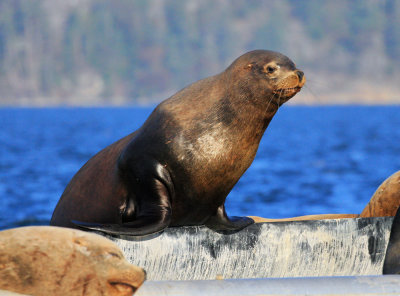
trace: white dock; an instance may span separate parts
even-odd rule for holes
[[[229,235],[217,233],[205,227],[190,227],[168,228],[160,234],[152,237],[142,238],[126,237],[115,238],[109,237],[118,244],[130,262],[144,268],[147,272],[147,279],[151,281],[167,281],[233,279],[347,276],[381,275],[384,258],[388,242],[393,217],[383,217],[381,218],[365,218],[269,223],[254,224],[239,232]]]

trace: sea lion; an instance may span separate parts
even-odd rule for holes
[[[383,266],[383,271],[382,269],[383,274],[400,274],[400,208],[399,208],[394,218],[391,230],[390,235],[388,246],[386,251],[385,258]]]
[[[218,231],[237,231],[255,222],[249,217],[228,217],[225,211],[224,203],[227,195],[253,161],[262,136],[279,107],[300,91],[306,80],[304,75],[288,57],[276,52],[264,50],[255,50],[240,56],[223,72],[191,84],[157,106],[141,128],[104,149],[87,162],[72,179],[66,188],[55,209],[51,221],[51,225],[74,227],[78,226],[111,234],[146,235],[161,231],[168,226],[205,225]]]
[[[383,269],[383,274],[400,274],[400,200],[400,171],[397,171],[383,182],[376,191],[370,202],[364,210],[361,215],[395,216],[393,221],[388,246],[386,251]]]
[[[0,232],[0,289],[31,295],[111,295],[120,296],[131,295],[138,289],[145,279],[145,274],[142,269],[129,263],[125,259],[121,250],[111,241],[99,235],[74,229],[46,226],[34,226],[5,230]]]
[[[400,205],[400,171],[397,171],[385,180],[377,189],[369,202],[360,215],[360,217],[374,217],[395,216],[398,209]]]

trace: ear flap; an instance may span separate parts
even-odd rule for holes
[[[252,69],[255,65],[257,63],[254,62],[249,63],[246,67],[245,65],[244,69]]]

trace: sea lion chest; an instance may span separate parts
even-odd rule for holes
[[[174,190],[172,198],[173,214],[178,220],[189,214],[188,220],[193,221],[194,216],[198,215],[200,220],[211,214],[210,209],[217,208],[223,204],[227,195],[253,160],[258,146],[258,142],[249,141],[246,136],[246,131],[240,130],[237,125],[228,125],[221,121],[206,118],[210,113],[198,115],[199,119],[175,121],[176,114],[165,113],[162,109],[156,111],[143,126],[131,144],[130,150],[141,153],[136,155],[139,162],[143,159],[150,159],[159,163],[169,172]]]

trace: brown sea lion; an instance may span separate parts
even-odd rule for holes
[[[383,266],[383,274],[400,274],[400,200],[400,172],[399,170],[387,179],[380,185],[371,199],[370,203],[367,205],[361,214],[362,217],[377,216],[395,216],[393,222],[388,245]]]
[[[400,171],[397,171],[382,183],[375,192],[368,203],[360,214],[329,214],[311,215],[279,219],[275,219],[252,216],[248,216],[251,218],[257,223],[266,222],[301,221],[308,220],[337,219],[346,218],[357,218],[376,217],[395,216],[400,204]]]
[[[0,232],[0,290],[7,290],[19,293],[31,295],[112,295],[119,296],[132,295],[143,282],[146,276],[142,269],[131,264],[125,260],[121,251],[113,242],[101,236],[74,229],[46,226],[34,226],[5,230]]]
[[[386,250],[385,259],[383,266],[383,274],[400,274],[400,209],[399,205],[400,197],[400,171],[398,171],[383,182],[376,191],[371,201],[375,201],[364,209],[363,213],[369,214],[373,213],[374,214],[385,215],[389,214],[391,217],[393,214],[393,209],[396,213],[393,222],[392,228],[390,232],[389,244]],[[398,208],[394,210],[396,204]]]
[[[192,84],[158,105],[140,129],[102,150],[85,164],[73,178],[66,188],[52,216],[51,225],[88,228],[112,234],[143,235],[159,232],[168,226],[205,225],[218,231],[232,231],[239,230],[255,222],[247,217],[228,217],[225,211],[224,203],[227,195],[253,161],[263,134],[279,107],[299,92],[305,82],[305,76],[288,57],[276,52],[256,49],[237,58],[224,72]]]
[[[399,208],[394,218],[391,230],[390,235],[388,246],[386,251],[385,258],[383,266],[383,271],[382,269],[383,274],[400,274],[400,208]]]
[[[360,215],[360,217],[376,217],[391,216],[395,216],[398,209],[400,205],[400,171],[393,174],[382,183],[375,192],[370,201],[364,209]]]

